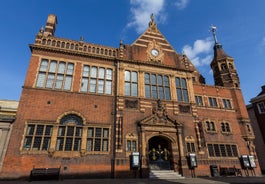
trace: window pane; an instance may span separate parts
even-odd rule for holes
[[[112,80],[112,70],[111,69],[107,69],[106,72],[106,79]]]
[[[137,82],[138,81],[137,76],[137,72],[132,72],[132,82]]]
[[[64,136],[65,134],[65,127],[59,127],[58,132],[58,136]]]
[[[107,134],[109,134],[109,130],[107,129],[103,129],[103,136],[104,138],[108,138],[109,135]]]
[[[36,86],[39,87],[44,87],[44,83],[46,74],[44,73],[40,73],[39,72],[37,81]]]
[[[39,150],[40,149],[41,141],[41,137],[35,137],[33,147],[34,148]]]
[[[180,85],[180,79],[178,78],[177,77],[175,81],[176,83],[176,87],[178,88],[182,87]]]
[[[171,98],[170,93],[170,89],[171,88],[167,87],[165,89],[166,96],[166,100],[170,100]]]
[[[185,89],[187,89],[186,83],[186,79],[181,78],[183,79],[181,79],[181,84],[182,86],[181,87]]]
[[[125,86],[124,93],[125,96],[130,96],[130,91],[131,91],[130,87],[130,83],[126,82],[124,88]]]
[[[37,135],[43,135],[44,127],[43,125],[37,125],[36,134]]]
[[[183,101],[188,102],[189,101],[188,96],[188,91],[187,90],[183,90],[183,99],[184,97]]]
[[[129,140],[127,140],[127,151],[131,151],[131,141]]]
[[[149,85],[145,85],[145,97],[147,98],[151,98],[150,86]]]
[[[108,151],[108,140],[103,140],[102,151]]]
[[[220,144],[220,148],[222,157],[226,157],[225,145],[224,144]]]
[[[67,134],[65,135],[69,136],[73,136],[74,134],[74,127],[72,126],[68,126],[67,129]]]
[[[87,142],[87,151],[92,151],[93,145],[93,140],[92,139],[88,139]]]
[[[91,79],[90,82],[90,92],[94,92],[95,94],[96,90],[96,80],[95,79]]]
[[[65,149],[63,150],[67,151],[71,151],[72,149],[72,145],[73,141],[72,138],[66,138],[65,147]]]
[[[208,144],[208,148],[209,156],[213,157],[214,155],[213,145],[212,144]]]
[[[150,75],[149,74],[145,74],[145,84],[150,84]]]
[[[163,87],[158,86],[160,87],[158,87],[159,95],[159,99],[164,99],[164,94]]]
[[[55,73],[56,69],[57,63],[56,61],[51,61],[50,65],[49,72]]]
[[[35,125],[28,125],[27,131],[26,135],[33,135],[34,133]]]
[[[111,94],[112,90],[112,82],[110,81],[106,81],[106,89],[105,94]]]
[[[88,128],[88,137],[93,137],[94,136],[94,132],[93,134],[94,131],[94,128]]]
[[[99,68],[99,73],[98,78],[103,79],[104,79],[105,75],[105,69],[103,68]]]
[[[157,91],[156,86],[152,86],[152,98],[158,98],[157,95]]]
[[[162,76],[161,75],[158,75],[157,80],[158,81],[158,85],[162,85]],[[153,81],[152,82],[153,82]],[[154,84],[154,83],[153,83]]]
[[[79,151],[81,147],[81,139],[80,138],[76,138],[74,142],[74,151]]]
[[[50,135],[51,136],[52,135],[52,131],[53,127],[51,126],[46,126],[45,133],[45,135]]]
[[[156,79],[156,75],[152,74],[151,77],[152,84],[157,84]]]
[[[228,155],[230,157],[232,157],[232,150],[230,145],[226,145],[227,156]]]
[[[56,83],[55,88],[57,89],[61,89],[62,87],[63,79],[63,75],[59,75],[59,73],[56,78]]]
[[[95,139],[94,150],[95,151],[100,151],[101,140],[99,139]]]
[[[48,60],[43,59],[41,62],[40,69],[38,70],[46,72],[48,67]]]
[[[130,71],[125,71],[125,81],[130,82],[131,80]]]
[[[62,151],[63,149],[63,143],[64,139],[62,138],[57,138],[56,145],[56,150],[58,151]]]
[[[70,90],[71,89],[72,77],[73,76],[66,76],[65,80],[64,89],[66,90]]]
[[[58,73],[63,74],[64,74],[65,70],[65,66],[66,64],[64,62],[60,62],[59,64]]]
[[[136,151],[136,141],[134,139],[132,142],[132,151]]]
[[[214,144],[214,148],[215,154],[216,157],[220,157],[221,156],[219,146],[218,144]]]
[[[89,75],[89,71],[90,67],[88,66],[84,66],[83,71],[83,75],[84,77],[88,77]]]
[[[67,71],[66,74],[71,75],[73,74],[74,64],[70,63],[68,63]]]
[[[44,138],[43,145],[42,146],[42,150],[48,150],[48,149],[50,146],[50,138]]]
[[[46,88],[52,88],[53,86],[54,78],[54,74],[49,74],[46,82]]]
[[[92,67],[91,73],[91,77],[92,77],[96,78],[97,76],[97,67]]]
[[[104,93],[104,80],[98,80],[98,93],[102,93],[100,94]]]
[[[32,137],[26,137],[24,141],[24,146],[23,147],[27,149],[30,149],[31,147],[32,141]]]
[[[132,86],[132,96],[138,96],[138,87],[137,83],[133,83]]]
[[[101,137],[101,128],[96,128],[95,137]]]
[[[164,76],[164,86],[169,86],[169,80],[168,76]]]
[[[88,79],[87,78],[83,78],[82,80],[81,89],[82,92],[87,92],[88,88]]]
[[[177,89],[177,95],[178,101],[183,101],[182,93],[181,89]]]
[[[237,148],[236,145],[232,145],[233,156],[236,157],[238,156]]]
[[[80,136],[78,137],[82,136],[82,128],[81,127],[77,127],[76,130],[75,136]]]

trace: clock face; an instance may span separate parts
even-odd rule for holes
[[[152,55],[156,57],[160,54],[159,53],[157,49],[152,49],[151,52]]]

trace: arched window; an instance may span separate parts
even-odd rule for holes
[[[81,147],[82,129],[83,122],[82,118],[74,114],[67,114],[69,115],[65,115],[60,121],[59,129],[58,130],[56,144],[56,150],[59,151],[80,151]]]
[[[211,121],[212,122],[206,121],[206,131],[216,131],[215,127],[215,123]]]

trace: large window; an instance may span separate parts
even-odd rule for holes
[[[218,107],[217,100],[216,98],[212,97],[208,97],[209,107],[212,107],[217,108]]]
[[[48,150],[50,146],[51,138],[53,127],[50,125],[44,125],[32,124],[28,124],[26,129],[26,133],[23,146],[23,149],[28,150]]]
[[[47,88],[52,89],[56,89],[71,90],[74,67],[74,63],[68,63],[60,61],[60,62],[53,60],[42,59],[41,62],[38,74],[36,85],[36,87]]]
[[[222,134],[223,133],[230,133],[231,131],[230,124],[226,122],[222,122],[221,125]]]
[[[236,145],[224,144],[207,144],[208,152],[210,157],[237,157],[238,155],[237,147]]]
[[[207,121],[205,122],[206,130],[206,131],[211,132],[215,132],[216,131],[215,124],[213,121]]]
[[[88,127],[87,138],[87,145],[86,147],[87,151],[91,152],[92,151],[97,152],[101,151],[106,152],[109,150],[109,129],[107,128],[92,127]]]
[[[82,74],[81,89],[82,92],[86,92],[102,94],[112,94],[112,69],[99,67],[94,66],[84,65]]]
[[[203,106],[203,100],[202,96],[195,96],[195,98],[197,106]]]
[[[59,151],[80,151],[81,149],[82,129],[82,120],[79,116],[72,114],[70,114],[65,116],[61,119],[60,124],[58,131],[56,145],[56,150]]]
[[[165,76],[153,74],[145,73],[145,96],[146,98],[163,99],[169,100],[171,99],[170,95],[169,78],[168,76]]]
[[[124,95],[127,96],[138,96],[138,79],[137,72],[125,71],[125,77],[124,82],[125,80],[124,91]]]
[[[185,78],[181,78],[177,77],[175,79],[176,85],[177,97],[178,101],[187,102],[189,102],[188,92],[186,79]]]
[[[226,109],[232,109],[231,101],[228,99],[222,99],[223,103],[223,107]]]

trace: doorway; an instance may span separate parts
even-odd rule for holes
[[[172,148],[171,141],[164,137],[160,136],[156,136],[149,139],[148,144],[148,150],[149,166],[151,170],[170,170],[172,166]]]

